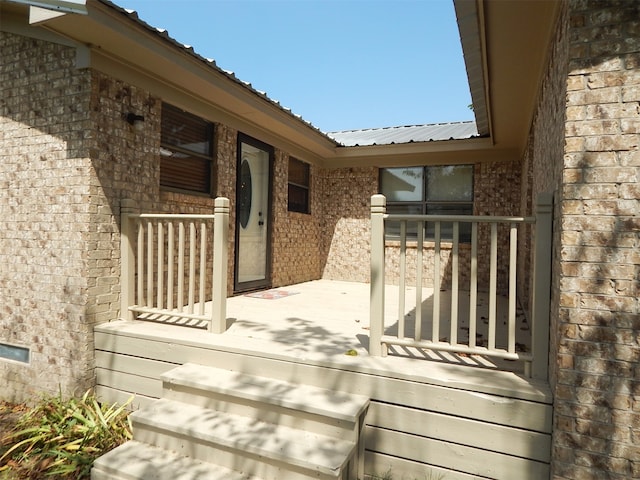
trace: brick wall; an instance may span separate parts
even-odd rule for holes
[[[561,248],[558,259],[560,273],[557,297],[557,369],[553,476],[558,479],[617,479],[640,478],[640,395],[638,362],[640,358],[637,335],[639,329],[640,227],[640,124],[638,108],[640,101],[640,6],[637,2],[582,0],[569,2],[569,56],[566,99],[567,109],[562,196]]]
[[[2,142],[0,153],[0,342],[31,348],[31,360],[29,366],[0,360],[0,382],[3,396],[13,400],[29,399],[42,389],[53,393],[91,386],[93,375],[90,365],[92,332],[87,320],[89,293],[93,286],[87,277],[89,252],[85,248],[89,219],[94,212],[91,200],[92,191],[89,180],[93,168],[88,157],[88,140],[85,133],[90,125],[90,97],[91,77],[88,71],[74,69],[75,50],[61,46],[0,31],[0,127]]]
[[[565,146],[564,132],[566,103],[565,105],[568,52],[568,12],[567,3],[563,2],[551,48],[548,54],[548,67],[541,84],[527,148],[522,163],[522,177],[521,208],[524,214],[529,215],[534,214],[537,195],[544,192],[553,193],[554,199],[552,253],[553,261],[552,266],[550,331],[558,332],[558,304],[560,296],[559,278],[561,273],[559,259],[560,254],[561,208],[564,190],[562,186],[562,169]],[[524,236],[523,241],[523,255],[520,265],[530,271],[533,267],[533,245],[532,236]],[[551,333],[550,340],[549,374],[551,382],[555,382],[557,363],[556,357],[558,337]],[[530,284],[520,285],[522,297],[530,299]],[[533,227],[530,232],[536,233]]]
[[[119,210],[121,198],[133,198],[143,210],[171,210],[171,204],[211,211],[213,200],[204,198],[181,198],[168,194],[162,199],[159,190],[159,139],[160,101],[149,94],[99,72],[75,68],[76,52],[73,48],[0,31],[0,45],[2,49],[0,117],[2,136],[0,159],[0,342],[32,349],[29,366],[0,360],[0,377],[4,386],[2,397],[14,400],[30,399],[40,392],[74,394],[92,386],[94,381],[93,325],[118,318],[120,289]],[[122,117],[130,111],[146,116],[142,131],[134,129]]]
[[[378,168],[373,168],[327,170],[325,175],[324,196],[326,247],[326,263],[322,278],[363,282],[368,282],[370,273],[370,196],[378,192]],[[474,172],[474,213],[478,215],[490,215],[507,216],[520,215],[520,163],[516,161],[476,164]],[[481,228],[479,234],[479,289],[488,290],[489,279],[489,228]],[[386,281],[390,284],[398,284],[399,264],[399,242],[388,241],[386,249]],[[441,273],[441,284],[445,289],[451,284],[451,242],[442,242],[440,255]],[[434,271],[434,251],[432,243],[426,242],[423,263],[423,286],[433,287]],[[461,244],[460,249],[460,289],[469,289],[470,248],[468,244]],[[415,283],[416,271],[416,243],[409,241],[407,245],[407,280]],[[499,289],[504,292],[508,283],[508,258],[504,249],[499,249]],[[499,235],[499,245],[507,245],[508,233],[500,228]]]
[[[92,326],[118,318],[120,314],[120,202],[123,198],[133,199],[141,208],[154,204],[158,198],[159,166],[157,158],[159,141],[160,101],[146,92],[97,71],[92,71],[91,109],[92,123],[87,133],[91,163],[91,176],[89,180],[91,217],[86,223],[85,247],[87,251],[85,275],[88,283],[88,301],[85,314],[87,326]],[[142,128],[134,128],[123,119],[128,112],[144,115],[145,119]],[[93,337],[87,343],[88,348],[93,351]]]
[[[322,185],[318,167],[310,166],[310,214],[306,214],[288,211],[288,167],[289,155],[277,149],[274,168],[273,203],[273,238],[272,283],[274,287],[299,283],[320,278],[323,264],[322,249],[323,232],[321,219],[323,210],[322,199]]]
[[[369,253],[370,237],[370,198],[378,191],[378,172],[376,168],[350,168],[326,170],[322,172],[323,191],[322,195],[324,236],[322,245],[323,269],[323,279],[369,282],[370,257]]]

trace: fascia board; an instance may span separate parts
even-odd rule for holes
[[[220,107],[216,102],[214,96],[207,94],[203,96],[195,94],[192,90],[170,83],[165,79],[125,64],[98,50],[92,50],[91,55],[91,64],[92,68],[151,92],[171,104],[205,118],[210,121],[220,123],[251,136],[315,165],[322,165],[326,155],[332,155],[332,150],[327,148],[325,154],[319,155],[315,149],[305,147],[304,142],[296,143],[285,137],[279,135],[255,122],[248,122],[242,117]]]
[[[491,125],[490,104],[488,82],[488,70],[486,60],[487,56],[484,26],[484,0],[471,1],[467,0],[454,0],[454,4],[467,75],[478,131],[483,135],[491,135]]]
[[[492,143],[490,138],[470,138],[468,139],[452,140],[421,142],[416,142],[396,144],[343,147],[337,147],[335,150],[337,158],[347,158],[373,155],[393,155],[420,154],[449,151],[454,151],[473,150],[490,148]]]
[[[29,25],[27,17],[24,11],[8,8],[2,8],[7,5],[0,0],[0,30],[30,38],[41,40],[71,47],[78,47],[77,43],[65,37],[41,28],[35,28]]]
[[[102,4],[93,2],[89,6],[89,16],[72,18],[66,16],[53,19],[46,23],[47,28],[81,43],[87,44],[103,58],[110,58],[112,62],[136,69],[147,76],[162,79],[162,83],[190,92],[195,96],[218,105],[220,110],[241,121],[234,124],[243,131],[252,124],[255,130],[272,132],[272,137],[288,139],[287,143],[299,144],[318,158],[330,156],[335,146],[334,142],[311,126],[254,92],[238,81],[232,79],[212,66],[176,46],[170,44],[158,35],[133,22],[122,22],[122,14]]]
[[[470,164],[490,162],[514,161],[520,159],[518,149],[496,149],[488,138],[455,141],[433,142],[426,142],[411,144],[359,147],[346,147],[338,148],[335,157],[327,160],[324,165],[329,168],[361,167],[370,166],[381,167],[427,165],[462,164]]]
[[[87,14],[86,4],[86,0],[7,0],[13,3],[18,3],[32,7],[36,7],[48,10],[62,13],[83,14]]]

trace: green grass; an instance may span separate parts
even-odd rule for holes
[[[62,479],[88,479],[94,460],[103,454],[131,438],[131,429],[126,408],[131,401],[119,406],[100,403],[91,392],[87,392],[80,398],[63,399],[62,396],[44,398],[33,408],[28,410],[17,423],[15,429],[0,439],[0,478],[41,478],[54,477]]]

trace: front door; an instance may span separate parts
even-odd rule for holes
[[[240,135],[238,142],[236,206],[236,225],[235,272],[234,291],[244,291],[270,287],[270,208],[271,168],[273,152],[271,147],[247,136]]]

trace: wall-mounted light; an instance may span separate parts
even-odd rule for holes
[[[141,130],[143,126],[143,123],[145,119],[144,116],[130,112],[125,115],[125,120],[137,130]]]

